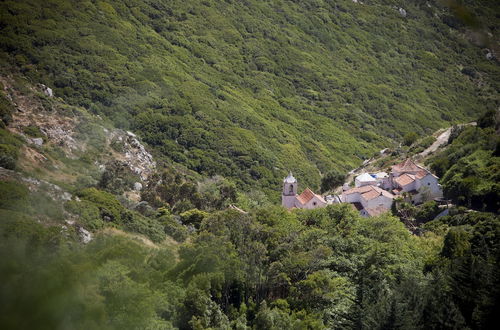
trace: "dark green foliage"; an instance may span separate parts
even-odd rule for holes
[[[0,127],[0,166],[12,170],[16,168],[17,160],[19,156],[19,150],[22,145],[22,143],[20,139],[5,129]]]
[[[105,224],[102,218],[100,210],[98,206],[93,203],[89,201],[82,201],[78,202],[74,200],[68,201],[65,205],[65,209],[69,212],[79,216],[78,222],[86,228],[93,231],[103,228]]]
[[[115,160],[116,161],[111,161],[105,165],[105,171],[102,173],[101,178],[98,184],[99,188],[117,194],[123,193],[124,190],[128,190],[132,189],[134,183],[141,181],[138,175],[132,172],[130,168],[126,163],[121,161]]]
[[[423,223],[434,219],[434,217],[438,215],[444,209],[440,209],[438,205],[435,201],[428,201],[418,206],[415,214],[415,218],[418,222]]]
[[[199,228],[201,224],[201,223],[208,215],[208,213],[201,211],[197,209],[194,209],[187,211],[180,214],[180,218],[182,223],[185,225],[191,225],[195,227],[195,228]]]
[[[409,132],[403,136],[403,145],[408,146],[412,145],[418,138],[418,134],[417,134],[414,132]]]
[[[491,109],[487,111],[478,119],[477,124],[479,127],[484,128],[491,127],[497,130],[500,124],[500,111]]]
[[[179,242],[184,242],[188,238],[189,234],[188,229],[184,226],[172,216],[166,214],[158,217],[158,220],[162,226],[163,225],[165,233],[174,239]]]
[[[12,119],[12,113],[13,113],[15,109],[9,99],[4,95],[3,91],[4,87],[0,82],[0,89],[2,92],[0,92],[0,128],[4,128],[5,126],[9,124]]]
[[[321,192],[323,193],[333,189],[343,184],[345,179],[345,175],[338,172],[332,171],[326,174],[326,175],[322,177],[321,182]]]
[[[482,128],[470,126],[462,129],[459,134],[455,137],[447,149],[433,157],[430,161],[431,170],[436,170],[436,174],[442,176],[441,182],[444,191],[445,197],[451,199],[454,203],[478,210],[496,212],[500,209],[500,169],[500,159],[497,151],[500,138],[496,131],[491,127]]]
[[[442,272],[448,274],[436,292],[445,294],[454,304],[456,310],[462,317],[465,324],[474,329],[488,329],[496,325],[500,290],[498,286],[500,270],[500,217],[488,213],[468,212],[445,217],[435,221],[452,226],[446,235],[441,253],[444,262],[438,265],[434,272]]]
[[[162,248],[150,249],[124,238],[97,236],[85,248],[74,242],[74,234],[62,234],[58,227],[44,227],[27,218],[3,212],[9,221],[0,222],[1,253],[7,253],[11,258],[0,258],[0,269],[2,275],[0,325],[12,327],[39,322],[55,328],[62,323],[101,328],[105,322],[109,328],[146,327],[221,328],[234,326],[277,329],[372,328],[424,328],[467,327],[481,329],[493,324],[498,288],[498,260],[500,229],[498,218],[486,213],[462,213],[436,220],[445,226],[454,226],[446,233],[442,250],[428,247],[435,239],[412,236],[398,220],[391,217],[361,218],[346,204],[314,210],[290,213],[279,207],[261,209],[247,215],[233,210],[204,214],[197,232],[189,235],[189,241],[180,246],[177,262],[171,252]],[[154,218],[146,218],[130,211],[120,209],[121,220],[126,228],[146,235],[157,241],[157,224],[181,242],[188,236],[167,209],[160,209]],[[95,189],[88,189],[80,193],[82,202],[67,202],[67,209],[79,214],[81,221],[100,216],[99,208],[110,210],[120,208],[109,194]],[[23,314],[23,309],[45,310],[43,314]],[[25,199],[28,191],[19,191],[16,198]],[[190,211],[184,218],[201,213]],[[433,210],[435,205],[428,204],[425,208]],[[29,274],[30,281],[23,280]]]
[[[43,138],[45,141],[46,137],[40,130],[37,126],[25,126],[27,127],[23,127],[23,132],[30,137],[37,138]]]
[[[29,197],[29,191],[24,185],[20,185],[16,182],[0,182],[0,208],[15,211],[19,211],[23,209],[28,203]]]
[[[101,217],[106,221],[111,221],[119,224],[122,223],[122,213],[124,212],[124,208],[116,198],[115,196],[107,192],[101,191],[95,188],[88,188],[78,192],[78,196],[82,199],[90,202],[97,206],[99,209]]]
[[[164,226],[161,224],[161,220],[154,217],[146,217],[137,212],[128,210],[119,202],[115,196],[107,192],[99,190],[95,188],[87,188],[78,192],[78,196],[83,200],[81,202],[71,201],[66,204],[67,210],[80,216],[80,221],[88,228],[94,230],[100,229],[107,224],[113,224],[133,232],[145,235],[154,242],[160,242],[164,240],[165,236]]]
[[[409,151],[410,152],[413,154],[419,153],[423,151],[430,146],[436,141],[436,138],[433,136],[428,136],[424,138],[416,141],[417,142],[413,144]]]
[[[206,176],[223,175],[249,190],[258,185],[269,196],[288,168],[305,175],[304,184],[318,189],[321,174],[333,169],[345,172],[407,132],[426,133],[452,121],[465,121],[475,114],[496,106],[489,90],[498,90],[498,66],[462,37],[465,33],[455,31],[468,26],[453,17],[454,12],[433,1],[430,8],[418,1],[401,2],[409,14],[406,18],[401,17],[392,1],[374,1],[360,5],[349,0],[334,1],[287,1],[280,3],[256,1],[166,1],[145,2],[140,0],[87,1],[49,0],[43,3],[31,0],[1,2],[0,9],[2,16],[0,47],[2,61],[18,69],[33,81],[43,82],[66,101],[113,120],[116,126],[133,129],[166,160],[179,163]],[[473,7],[487,28],[492,30],[496,25],[494,10]],[[477,76],[487,83],[478,88]],[[495,7],[490,1],[485,8]]]

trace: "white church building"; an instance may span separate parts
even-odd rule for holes
[[[422,166],[418,165],[409,158],[404,161],[391,167],[390,173],[383,172],[373,173],[362,173],[354,179],[354,188],[344,185],[342,195],[326,196],[327,200],[307,188],[301,194],[297,194],[298,188],[298,181],[291,173],[283,180],[282,201],[282,206],[288,209],[298,208],[303,209],[313,209],[337,203],[349,203],[365,217],[375,216],[390,211],[393,201],[397,197],[403,197],[406,201],[418,204],[436,198],[441,198],[443,195],[441,187],[438,182],[438,178]]]
[[[298,183],[296,178],[290,172],[288,176],[283,180],[282,201],[282,206],[288,209],[298,208],[303,209],[312,209],[321,207],[325,207],[327,203],[321,195],[316,194],[307,187],[301,194],[297,194],[298,188]]]

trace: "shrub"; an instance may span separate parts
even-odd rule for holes
[[[16,167],[16,165],[18,157],[18,150],[15,146],[3,144],[0,144],[0,166],[5,168],[7,169],[14,170]]]
[[[95,231],[104,227],[104,222],[102,219],[100,211],[98,207],[94,203],[84,200],[79,202],[74,200],[66,202],[65,207],[66,211],[70,212],[79,216],[79,221],[85,228],[90,230]]]
[[[29,196],[29,192],[28,188],[16,182],[9,182],[0,182],[0,208],[2,209],[15,210],[13,211],[20,210],[18,211],[26,210],[26,207],[29,206],[28,200]]]
[[[408,133],[404,135],[403,140],[403,145],[408,146],[412,145],[418,138],[418,135],[414,132],[408,132]]]
[[[208,213],[197,209],[191,209],[191,210],[181,213],[180,216],[182,223],[186,225],[192,225],[196,228],[198,229],[199,228],[201,223],[208,215]]]
[[[28,136],[35,138],[43,138],[45,142],[46,139],[46,136],[40,131],[39,127],[35,126],[25,126],[27,127],[23,127],[23,132]]]
[[[91,202],[98,207],[101,215],[104,220],[108,220],[105,218],[109,216],[109,220],[117,223],[121,223],[122,219],[121,214],[125,209],[116,198],[116,197],[111,194],[107,192],[102,191],[95,188],[88,188],[76,193],[82,199]]]

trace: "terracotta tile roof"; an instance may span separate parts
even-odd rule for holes
[[[358,193],[364,193],[371,190],[374,187],[370,185],[366,185],[368,186],[364,186],[350,189],[342,193],[347,195],[349,194]]]
[[[377,216],[381,214],[389,211],[389,209],[383,206],[378,206],[374,208],[368,208],[364,210],[368,213],[368,215],[372,216]]]
[[[422,168],[416,164],[410,159],[412,158],[407,158],[406,160],[401,163],[395,165],[391,167],[393,172],[416,172],[421,170]]]
[[[417,179],[421,179],[428,175],[430,172],[426,170],[422,170],[420,171],[415,175]]]
[[[415,176],[410,174],[404,174],[400,176],[395,178],[394,181],[399,185],[402,187],[407,185],[410,184],[415,181]]]
[[[370,200],[375,198],[381,195],[380,193],[374,190],[372,190],[368,192],[362,194],[362,197],[366,200]]]
[[[362,197],[366,200],[370,200],[379,196],[382,195],[389,198],[393,198],[394,196],[390,193],[378,187],[369,185],[371,186],[365,186],[351,189],[343,193],[347,195],[355,193],[360,193]]]
[[[304,205],[307,203],[314,197],[318,198],[320,201],[326,203],[322,196],[318,195],[313,192],[308,188],[306,188],[301,194],[296,197],[297,200],[303,205]]]

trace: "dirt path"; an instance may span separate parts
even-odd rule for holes
[[[437,137],[435,142],[430,146],[422,152],[417,155],[419,158],[423,158],[430,154],[431,153],[435,152],[439,147],[447,143],[449,139],[451,133],[452,127],[450,127],[447,129]]]
[[[439,147],[447,143],[449,139],[453,127],[449,127],[437,137],[435,142],[430,146],[422,152],[416,156],[420,159],[424,158],[427,156],[431,153],[435,152]],[[466,124],[458,125],[460,127],[472,125],[473,126],[477,124],[475,122],[471,122]]]

